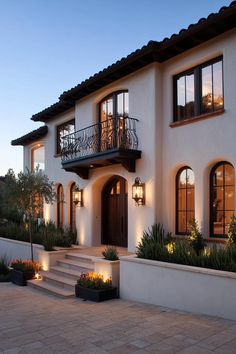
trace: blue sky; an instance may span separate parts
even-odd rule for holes
[[[222,6],[228,6],[231,1],[223,0],[172,0],[166,1],[158,0],[10,0],[0,0],[0,121],[1,125],[0,140],[0,175],[4,175],[10,167],[18,173],[23,167],[23,147],[10,147],[11,140],[21,136],[43,124],[35,123],[30,120],[31,116],[57,101],[59,95],[100,70],[141,47],[150,40],[160,40],[173,34],[213,12],[217,12]]]

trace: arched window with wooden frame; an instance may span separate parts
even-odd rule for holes
[[[178,171],[176,178],[176,234],[184,235],[188,234],[189,224],[195,217],[195,187],[194,174],[191,168],[187,166],[185,166]]]
[[[59,227],[63,228],[63,220],[64,212],[63,214],[64,202],[64,193],[62,184],[59,184],[57,188],[57,227]]]
[[[74,202],[73,201],[73,191],[74,191],[76,187],[76,183],[75,182],[71,184],[70,189],[70,228],[71,230],[75,230],[76,228],[76,206]]]
[[[226,237],[227,229],[231,217],[235,211],[235,174],[234,167],[228,162],[223,161],[216,164],[212,169],[210,175],[210,237]]]
[[[127,90],[122,90],[111,93],[107,96],[100,102],[99,106],[100,138],[100,151],[104,151],[115,148],[121,146],[124,142],[123,135],[124,137],[126,127],[129,123],[127,119],[126,119],[129,115],[129,95]]]

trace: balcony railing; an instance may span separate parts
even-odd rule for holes
[[[138,138],[136,132],[136,125],[137,119],[128,117],[114,117],[107,120],[90,126],[65,136],[62,139],[62,148],[61,153],[62,163],[65,163],[82,158],[111,150],[137,150],[138,146]]]

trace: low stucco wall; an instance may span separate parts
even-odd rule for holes
[[[121,258],[120,269],[120,297],[124,299],[132,300],[196,313],[217,316],[229,319],[236,320],[236,309],[235,305],[236,291],[236,273],[227,272],[208,269],[168,263],[141,259],[131,256]]]
[[[31,259],[31,252],[30,243],[4,238],[0,237],[0,257],[6,256],[9,261],[13,259]],[[33,244],[34,259],[37,261],[39,260],[39,251],[43,250],[43,245]]]

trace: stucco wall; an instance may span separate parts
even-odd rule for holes
[[[235,137],[236,129],[235,119],[236,105],[235,94],[236,70],[236,31],[232,30],[200,46],[161,64],[154,63],[85,97],[77,102],[74,109],[60,115],[48,123],[48,134],[44,140],[46,161],[46,173],[56,184],[61,183],[64,189],[65,200],[64,209],[64,225],[68,224],[69,218],[69,188],[72,182],[76,182],[84,191],[84,207],[76,209],[79,240],[81,244],[92,245],[100,245],[101,237],[101,191],[107,180],[113,175],[123,176],[128,181],[128,247],[130,251],[134,251],[143,231],[155,221],[162,222],[167,230],[175,233],[175,180],[177,171],[183,166],[190,166],[195,174],[195,215],[199,222],[205,236],[209,236],[209,175],[211,167],[218,161],[226,160],[236,166],[236,141]],[[75,117],[76,123],[76,131],[98,122],[98,103],[111,92],[127,89],[129,93],[129,116],[138,119],[137,130],[139,141],[139,148],[142,152],[142,158],[136,162],[136,173],[128,173],[120,164],[91,170],[89,180],[83,180],[75,174],[66,172],[61,167],[61,157],[55,157],[56,131],[56,126]],[[224,100],[225,112],[217,116],[190,124],[173,128],[169,126],[173,119],[173,76],[178,73],[214,58],[223,54],[224,85]],[[131,190],[134,180],[138,175],[146,185],[146,206],[136,207],[131,197]],[[56,219],[56,207],[45,206],[45,215],[47,219]],[[25,149],[25,164],[30,163],[30,147]]]
[[[164,211],[162,220],[166,228],[170,231],[175,232],[175,180],[176,174],[180,167],[187,165],[192,168],[195,175],[195,215],[199,222],[203,230],[204,235],[209,236],[209,178],[210,170],[216,162],[225,160],[231,162],[236,168],[236,141],[235,137],[236,129],[236,118],[235,114],[236,110],[235,90],[236,74],[235,68],[236,62],[236,30],[227,33],[167,62],[163,66],[163,122],[162,137],[163,141],[162,160],[162,179],[163,177],[161,205]],[[173,76],[184,71],[218,56],[223,54],[224,90],[224,102],[225,112],[221,115],[186,125],[173,128],[168,126],[173,120]]]

